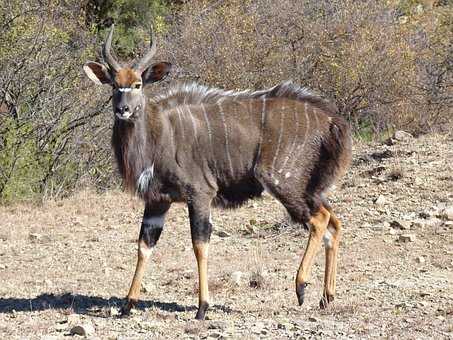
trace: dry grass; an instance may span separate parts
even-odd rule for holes
[[[452,149],[453,139],[427,136],[405,144],[391,146],[392,157],[364,162],[356,161],[361,157],[388,148],[379,144],[356,144],[354,166],[332,196],[331,203],[344,224],[344,234],[340,250],[336,300],[327,310],[319,310],[319,301],[323,289],[324,251],[320,251],[315,261],[304,305],[298,307],[294,291],[294,279],[308,236],[301,226],[286,224],[285,214],[280,205],[268,196],[234,211],[214,210],[213,217],[215,228],[228,231],[229,237],[212,236],[209,263],[209,279],[212,301],[208,316],[211,320],[224,321],[228,326],[209,326],[212,321],[192,322],[196,309],[198,287],[195,258],[191,246],[186,207],[178,204],[170,209],[165,229],[156,248],[145,279],[147,288],[135,313],[128,320],[116,317],[132,277],[136,259],[136,241],[143,207],[142,203],[121,192],[111,192],[101,195],[83,190],[73,197],[58,202],[48,201],[39,206],[24,204],[0,208],[0,276],[0,331],[4,339],[52,335],[63,337],[72,325],[83,322],[94,323],[99,338],[122,337],[195,338],[218,334],[234,338],[294,338],[298,337],[353,338],[389,337],[408,338],[449,338],[452,331],[452,233],[441,219],[438,224],[428,224],[431,208],[452,201],[451,192],[444,188],[452,187],[451,166],[446,160]],[[403,244],[397,241],[398,235],[380,227],[383,222],[401,218],[417,219],[425,215],[418,226],[409,231],[417,236],[415,241]],[[396,181],[361,175],[378,166],[385,168],[379,177],[388,174],[396,163],[396,155],[405,175]],[[236,271],[244,272],[244,279],[237,284],[231,281],[231,274]],[[372,199],[380,194],[386,195],[386,204],[377,207]],[[245,233],[246,225],[254,226],[253,232]],[[414,261],[419,256],[424,256],[425,263]]]

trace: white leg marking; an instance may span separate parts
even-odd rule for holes
[[[227,125],[225,117],[221,103],[221,101],[220,101],[217,103],[219,107],[219,111],[224,128],[225,144],[225,149],[230,168],[231,174],[233,176],[234,176],[234,172],[229,147],[228,132]]]
[[[149,258],[151,255],[153,251],[153,248],[148,247],[143,241],[140,241],[139,244],[138,248],[139,250],[139,254],[145,258]]]
[[[285,175],[286,180],[287,179],[291,177],[291,173],[289,172],[288,171]]]
[[[323,237],[323,241],[325,245],[326,248],[332,248],[332,238],[334,233],[336,232],[334,228],[328,227]]]
[[[165,217],[165,213],[161,215],[147,217],[143,217],[142,222],[142,228],[158,229],[162,229],[164,224]],[[153,249],[153,248],[148,246],[143,240],[140,240],[138,245],[139,249],[139,254],[145,258],[149,258],[152,253]]]
[[[155,228],[160,229],[158,228],[163,228],[165,216],[165,214],[161,215],[144,218],[143,217],[142,224],[144,224],[149,228]]]

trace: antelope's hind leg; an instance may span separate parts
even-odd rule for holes
[[[135,306],[138,301],[143,277],[153,248],[159,239],[163,228],[165,215],[171,205],[167,203],[159,203],[157,204],[147,204],[146,203],[138,241],[138,253],[136,269],[128,295],[126,304],[121,308],[121,316],[126,316],[130,314],[130,310]]]
[[[305,294],[305,290],[315,255],[319,250],[321,245],[321,241],[325,235],[330,218],[330,213],[322,204],[317,212],[309,219],[310,227],[310,231],[308,243],[296,276],[296,292],[299,304],[299,305],[303,305]]]
[[[341,223],[330,208],[327,208],[330,214],[329,224],[324,236],[325,252],[326,257],[323,295],[320,301],[320,308],[325,309],[328,305],[328,304],[334,300],[336,284],[337,261],[339,244],[341,235]]]

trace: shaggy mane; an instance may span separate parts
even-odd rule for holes
[[[333,114],[337,112],[337,107],[320,96],[303,87],[296,85],[288,81],[265,90],[254,91],[250,90],[238,91],[226,91],[221,89],[209,87],[195,83],[180,83],[172,86],[162,93],[150,97],[151,104],[158,104],[166,109],[173,108],[182,105],[214,104],[221,100],[240,100],[266,98],[285,98],[308,103],[328,113]]]

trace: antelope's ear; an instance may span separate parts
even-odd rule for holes
[[[145,70],[142,74],[142,80],[144,84],[148,84],[162,80],[168,75],[172,67],[171,63],[163,62],[159,63],[157,63],[152,65]]]
[[[112,84],[112,79],[108,69],[103,65],[99,63],[90,61],[84,64],[83,68],[84,70],[89,79],[90,79],[94,82],[99,85],[106,84]]]

